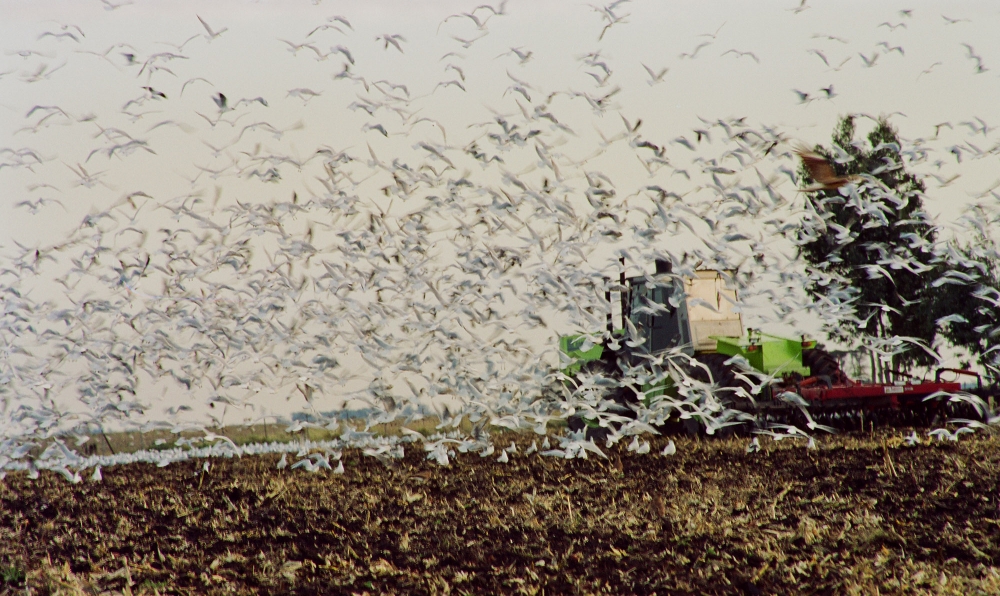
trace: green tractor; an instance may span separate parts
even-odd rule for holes
[[[714,384],[725,407],[746,413],[745,421],[765,419],[799,422],[803,408],[850,429],[860,416],[861,421],[887,409],[928,413],[923,398],[937,392],[960,391],[960,383],[899,382],[888,384],[858,382],[847,378],[836,359],[816,346],[816,342],[804,336],[792,340],[753,329],[744,329],[735,291],[720,271],[696,271],[694,277],[683,281],[672,275],[669,262],[657,260],[654,274],[626,277],[623,262],[618,285],[605,294],[610,306],[604,343],[594,344],[586,335],[560,337],[560,349],[569,363],[562,370],[569,378],[588,372],[600,372],[606,379],[623,379],[626,372],[662,360],[667,353],[688,355],[687,373],[695,379]],[[621,405],[619,409],[628,416],[629,404],[678,391],[669,377],[650,375],[654,381],[639,386],[623,384],[608,388],[608,397]],[[576,415],[569,420],[571,429],[595,428],[598,422]],[[744,358],[755,374],[736,365],[734,355]],[[698,420],[687,420],[681,425],[690,432],[698,428]]]

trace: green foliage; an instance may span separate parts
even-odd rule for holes
[[[0,568],[0,579],[4,585],[5,584],[19,586],[24,584],[26,577],[25,571],[17,566],[4,566]]]
[[[812,236],[800,238],[800,252],[813,267],[842,280],[853,297],[857,321],[829,329],[831,336],[840,341],[849,341],[861,336],[876,337],[906,336],[919,339],[927,346],[932,346],[936,333],[931,282],[937,275],[939,264],[933,249],[937,234],[923,210],[921,196],[925,188],[922,182],[905,169],[897,132],[884,118],[878,120],[864,141],[855,140],[856,129],[854,116],[845,116],[839,123],[833,135],[831,148],[815,147],[815,152],[828,158],[838,176],[859,175],[860,181],[834,190],[821,190],[808,195],[807,200],[826,225]],[[935,360],[923,350],[913,349],[896,357],[893,367],[906,369],[914,365],[927,365]],[[827,297],[843,288],[813,282],[807,289],[814,297]],[[805,181],[813,181],[804,166],[799,173]]]

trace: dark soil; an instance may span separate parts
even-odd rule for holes
[[[466,453],[446,468],[425,460],[417,445],[408,446],[406,459],[392,467],[354,452],[344,452],[345,475],[275,468],[277,455],[212,460],[210,472],[202,474],[202,462],[179,463],[163,468],[139,464],[103,470],[104,480],[73,485],[51,472],[32,482],[20,473],[0,481],[0,593],[115,593],[484,594],[794,594],[1000,593],[1000,474],[1000,439],[985,436],[905,448],[899,430],[875,435],[826,437],[818,450],[807,450],[803,443],[764,441],[762,452],[746,454],[747,439],[713,440],[676,439],[676,456],[635,455],[622,448],[609,451],[610,459],[568,460],[522,454],[534,436],[515,436],[521,450],[507,465]],[[656,439],[652,451],[657,454],[667,439]]]

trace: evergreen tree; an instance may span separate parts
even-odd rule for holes
[[[829,331],[837,340],[848,341],[862,336],[885,338],[897,336],[915,338],[928,347],[934,342],[936,331],[931,281],[937,277],[938,266],[934,251],[937,233],[922,209],[923,183],[905,169],[897,131],[882,117],[863,141],[856,139],[855,117],[847,116],[841,119],[833,135],[831,148],[815,147],[814,152],[825,157],[837,176],[853,176],[854,183],[808,193],[806,199],[824,223],[800,238],[800,252],[813,267],[843,280],[855,297],[853,304],[858,321],[844,322]],[[934,357],[918,346],[892,357],[891,369],[902,370],[934,362]],[[807,289],[814,297],[827,296],[838,289],[814,281]],[[804,164],[799,173],[808,182],[815,182]]]

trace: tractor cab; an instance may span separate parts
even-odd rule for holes
[[[700,353],[717,351],[716,337],[739,337],[743,335],[743,325],[740,313],[735,309],[736,291],[728,287],[721,272],[707,270],[696,271],[696,277],[681,281],[670,275],[669,263],[658,261],[656,274],[627,278],[623,284],[623,317],[629,320],[645,343],[635,349],[654,355],[675,347],[690,356]]]
[[[681,279],[671,273],[670,262],[657,260],[655,273],[626,277],[623,263],[618,283],[610,286],[606,294],[609,305],[607,316],[607,337],[613,340],[614,350],[588,340],[587,336],[563,336],[560,342],[561,351],[573,362],[563,371],[574,375],[586,362],[603,360],[610,364],[616,359],[623,356],[635,364],[639,356],[656,356],[674,348],[690,356],[699,357],[714,354],[729,356],[742,355],[758,371],[779,376],[794,374],[808,376],[810,371],[802,362],[802,350],[813,347],[815,342],[787,339],[751,330],[745,334],[740,310],[736,307],[737,297],[736,290],[730,287],[723,272],[712,270],[697,270],[694,277]]]

